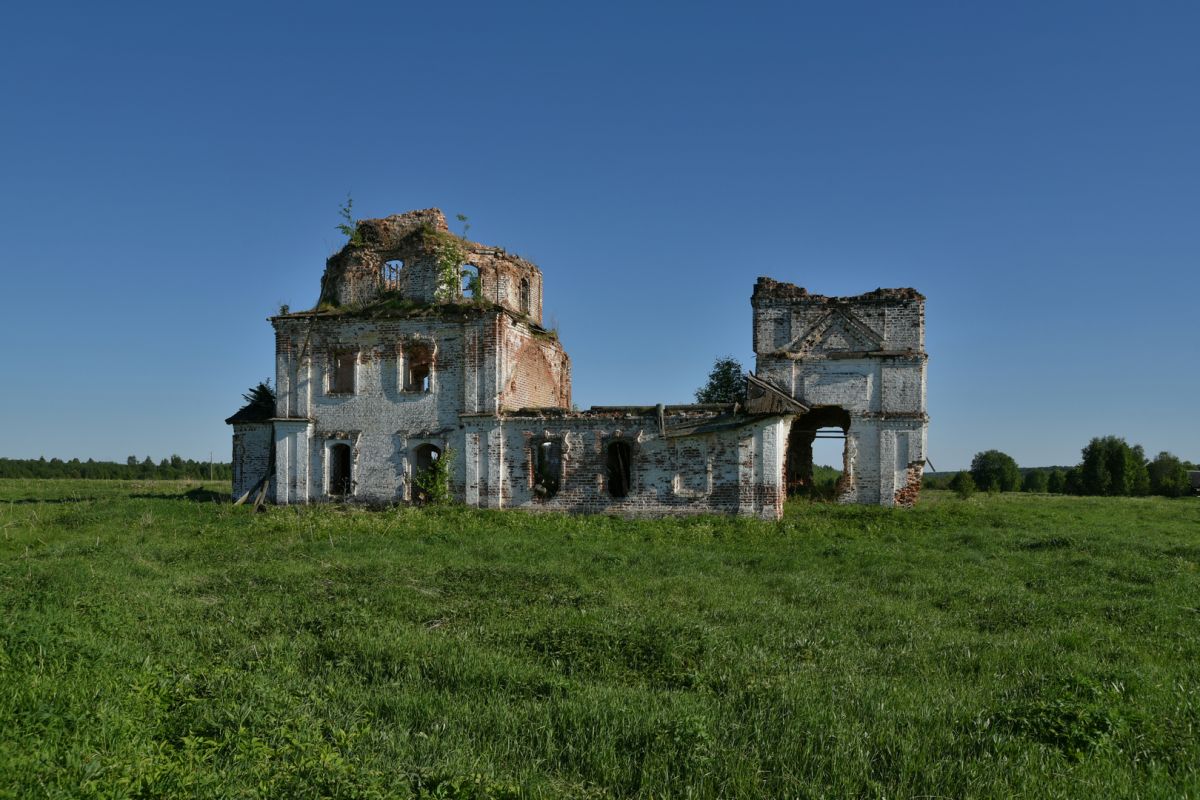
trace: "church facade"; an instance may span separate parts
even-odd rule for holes
[[[360,221],[350,242],[327,262],[316,308],[272,316],[276,350],[274,413],[243,410],[226,420],[233,426],[234,497],[257,494],[279,504],[343,501],[377,505],[428,501],[430,475],[437,472],[453,500],[473,507],[611,513],[629,517],[721,512],[776,520],[788,494],[811,480],[811,437],[821,428],[841,425],[846,437],[846,473],[838,493],[843,501],[891,504],[915,502],[924,450],[923,298],[908,289],[871,299],[868,313],[761,278],[754,294],[756,369],[746,401],[725,405],[653,405],[573,409],[570,361],[555,333],[542,327],[542,273],[535,265],[503,250],[455,237],[437,209]],[[888,472],[866,468],[875,458],[888,461]],[[900,395],[913,413],[897,417]]]

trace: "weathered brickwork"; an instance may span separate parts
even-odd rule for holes
[[[752,297],[757,376],[781,388],[810,410],[795,417],[788,462],[796,467],[788,476],[789,485],[804,484],[805,455],[811,475],[811,438],[801,432],[841,427],[846,437],[844,476],[838,492],[840,501],[888,505],[911,505],[917,501],[924,462],[928,419],[926,411],[926,354],[924,350],[924,297],[912,289],[881,289],[854,297],[831,297],[809,294],[804,288],[760,277]]]
[[[542,274],[536,266],[500,248],[487,246],[451,236],[444,216],[436,209],[426,209],[380,219],[364,220],[357,224],[356,240],[328,260],[319,303],[340,307],[369,303],[390,292],[412,301],[431,304],[446,299],[445,290],[461,298],[463,294],[462,276],[456,276],[454,287],[444,287],[442,266],[439,262],[446,241],[453,241],[462,252],[461,269],[478,275],[477,293],[472,299],[495,304],[527,318],[539,326],[542,321]]]
[[[486,416],[464,417],[468,437],[481,444],[468,450],[466,497],[477,497],[480,507],[517,507],[535,511],[602,512],[634,517],[673,514],[724,513],[778,519],[786,495],[782,481],[783,456],[786,442],[786,422],[781,416],[763,418],[732,414],[724,407],[685,406],[658,408],[596,408],[582,412],[505,414],[498,420]],[[534,450],[550,442],[558,445],[561,453],[560,484],[551,496],[539,493]],[[628,455],[628,483],[624,486],[612,457],[613,446],[624,446]]]
[[[420,501],[423,496],[416,479],[435,459],[449,457],[450,493],[467,506],[648,516],[723,512],[772,519],[780,517],[789,487],[803,470],[803,454],[817,428],[844,415],[848,431],[844,501],[911,504],[918,493],[924,443],[923,306],[912,290],[885,290],[858,298],[819,298],[787,284],[761,279],[753,297],[759,390],[745,405],[571,409],[571,364],[555,334],[542,328],[542,275],[536,266],[511,254],[452,236],[440,211],[431,209],[358,223],[355,239],[327,262],[316,309],[274,316],[277,393],[273,420],[234,417],[234,495],[241,496],[267,479],[271,499],[279,504],[347,500],[372,504]],[[463,262],[447,265],[447,252]]]
[[[460,414],[498,414],[506,392],[495,390],[523,380],[531,363],[538,366],[539,391],[526,393],[552,408],[570,407],[570,363],[556,337],[540,332],[503,310],[484,310],[415,318],[361,318],[345,314],[294,314],[274,318],[277,334],[277,416],[281,419],[312,421],[309,436],[317,446],[308,446],[304,463],[291,463],[296,495],[307,500],[329,496],[328,447],[345,442],[353,452],[352,489],[354,498],[375,503],[410,500],[416,448],[427,444],[461,453]],[[353,353],[353,383],[351,392],[333,390],[337,354]],[[413,384],[410,379],[415,360],[429,365],[427,381]]]
[[[272,427],[269,422],[233,423],[233,438],[232,461],[234,478],[233,483],[233,496],[238,499],[251,490],[258,481],[270,468],[269,459],[272,437]]]

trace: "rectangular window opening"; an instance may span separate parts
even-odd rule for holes
[[[542,500],[550,499],[558,493],[561,484],[562,468],[562,455],[561,442],[554,440],[546,440],[532,444],[533,470],[533,489],[535,497]]]
[[[399,260],[386,261],[383,267],[381,277],[384,291],[399,291],[401,288],[401,273],[403,269],[403,262]]]
[[[405,373],[404,390],[410,392],[431,392],[432,360],[430,350],[424,346],[413,346],[406,353],[407,368]]]
[[[355,390],[355,372],[356,354],[352,351],[344,351],[333,354],[333,371],[330,382],[330,392],[337,393],[352,394]]]

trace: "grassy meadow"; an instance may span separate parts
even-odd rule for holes
[[[957,497],[930,491],[911,512],[795,502],[781,523],[712,518],[644,522],[450,509],[376,512],[330,507],[253,511],[228,505],[222,484],[0,480],[0,798],[118,797],[745,798],[1200,797],[1200,501],[1015,495]]]

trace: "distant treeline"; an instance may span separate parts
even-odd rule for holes
[[[1083,450],[1081,463],[1073,467],[1052,467],[1022,468],[1008,455],[996,449],[975,454],[969,471],[926,474],[922,482],[926,488],[955,490],[961,495],[968,495],[976,490],[1005,492],[1009,491],[1104,496],[1134,496],[1157,495],[1176,497],[1194,493],[1187,471],[1200,469],[1195,463],[1182,460],[1168,452],[1161,452],[1153,459],[1147,459],[1141,445],[1130,445],[1122,438],[1114,436],[1094,437]]]
[[[20,459],[0,458],[0,478],[71,479],[182,480],[188,479],[205,480],[211,478],[217,480],[230,480],[232,476],[232,464],[184,459],[177,455],[173,455],[156,463],[148,456],[141,460],[134,456],[129,456],[125,463],[73,459],[66,461],[58,458]]]

